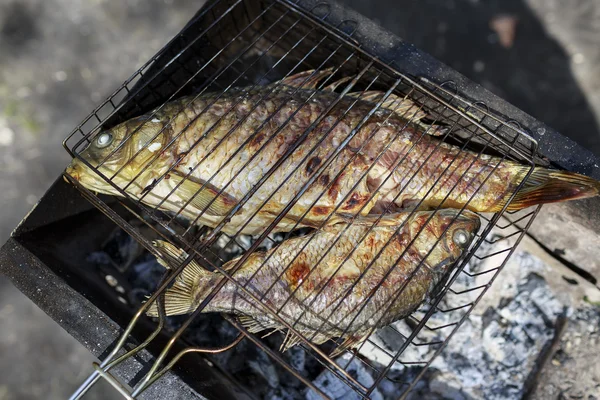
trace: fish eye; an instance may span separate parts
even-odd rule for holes
[[[104,148],[108,146],[112,143],[113,139],[113,135],[107,132],[104,132],[97,137],[95,141],[95,146],[98,148]]]
[[[461,247],[465,247],[467,244],[469,240],[469,236],[467,232],[463,229],[457,229],[453,234],[453,242],[457,245]]]

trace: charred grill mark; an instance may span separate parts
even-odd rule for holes
[[[308,264],[302,260],[298,260],[294,262],[286,272],[286,277],[288,282],[293,289],[297,288],[304,280],[308,276],[310,272],[310,268]],[[306,288],[309,290],[311,288]]]
[[[264,139],[265,137],[265,135],[263,131],[261,130],[261,131],[256,133],[253,137],[249,143],[249,146],[252,147],[259,147]]]
[[[316,157],[313,157],[307,162],[306,169],[307,174],[311,174],[317,169],[321,162],[321,160],[320,158],[315,156]]]
[[[437,237],[437,231],[435,226],[431,221],[425,225],[422,230],[422,235],[432,235],[435,237]],[[441,227],[441,231],[444,231],[442,230],[446,228],[445,227]]]
[[[321,206],[316,206],[311,209],[311,213],[314,215],[320,216],[323,215],[327,215],[330,213],[331,209],[331,207]]]
[[[328,185],[330,181],[330,179],[329,175],[321,175],[318,179],[318,183],[324,186]]]
[[[399,244],[402,247],[400,248],[405,248],[410,242],[411,240],[410,233],[405,231],[404,231],[397,235],[396,239]]]
[[[341,172],[333,182],[330,187],[328,191],[328,195],[333,199],[337,199],[341,185],[341,181],[344,175],[344,172]]]
[[[142,190],[141,195],[143,195],[151,191],[157,184],[159,182],[155,179],[153,179],[152,183],[147,186]]]
[[[362,206],[364,204],[369,200],[370,196],[368,195],[361,195],[357,193],[353,193],[346,203],[342,209],[345,210],[349,210],[353,209],[358,206]]]
[[[188,153],[189,152],[183,152],[176,154],[175,158],[174,167],[176,167],[187,157]]]

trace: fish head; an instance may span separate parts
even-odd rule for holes
[[[95,192],[114,195],[120,195],[119,191],[107,181],[107,179],[120,188],[126,187],[132,180],[136,180],[146,171],[151,170],[156,173],[165,156],[161,149],[165,148],[167,141],[163,123],[157,118],[152,119],[142,116],[122,123],[110,129],[100,131],[79,155],[79,157],[73,159],[65,172],[81,185]],[[97,172],[101,173],[105,178],[101,177]],[[143,181],[144,176],[140,180],[140,185]],[[148,167],[152,164],[152,168]]]
[[[431,271],[438,273],[444,273],[453,265],[458,261],[474,240],[480,228],[480,219],[478,215],[469,211],[462,211],[451,209],[443,209],[433,212],[422,212],[420,218],[427,218],[428,222],[421,226],[422,228],[415,241],[414,245],[418,250],[421,256],[425,259],[425,263]]]

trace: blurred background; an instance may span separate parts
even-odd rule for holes
[[[106,0],[0,0],[0,177],[0,243],[4,242],[12,230],[61,172],[70,160],[60,144],[68,133],[98,104],[181,29],[201,5],[203,1],[153,0],[110,1]],[[510,102],[600,155],[600,135],[598,124],[600,113],[600,0],[497,0],[493,1],[473,0],[344,0],[347,5],[379,23],[405,40],[414,44]],[[0,277],[0,399],[65,398],[91,370],[92,355],[17,290],[4,278]],[[90,398],[111,398],[111,388],[96,387]]]

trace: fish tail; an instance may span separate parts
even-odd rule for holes
[[[519,210],[533,205],[557,202],[592,197],[596,196],[600,194],[600,182],[589,177],[568,171],[552,170],[537,166],[507,207],[507,211]],[[497,206],[498,209],[492,211],[500,211],[505,203],[503,203]],[[509,195],[505,202],[511,197]]]
[[[194,260],[193,260],[186,265],[173,284],[165,293],[164,298],[164,311],[167,316],[185,314],[193,312],[197,307],[200,300],[196,294],[201,290],[200,283],[214,274],[204,269]],[[167,242],[161,241],[156,241],[152,244],[160,251],[161,256],[156,260],[167,269],[171,269],[179,265],[187,260],[188,256],[186,252]],[[155,317],[159,316],[158,305],[155,300],[150,306],[146,312],[148,316]]]

